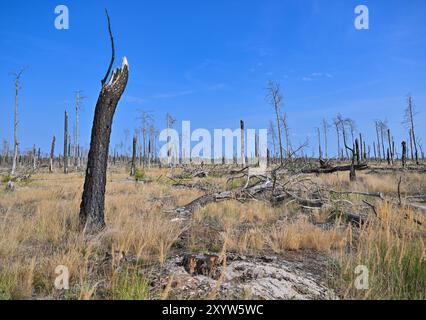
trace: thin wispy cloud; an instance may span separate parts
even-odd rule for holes
[[[222,90],[226,88],[226,83],[217,83],[205,87],[199,90],[195,90],[193,89],[189,90],[175,91],[161,93],[149,96],[145,98],[140,97],[136,96],[125,96],[124,99],[127,103],[134,104],[142,105],[152,100],[167,99],[171,99],[190,95],[195,94],[199,92],[213,91],[217,91]]]
[[[125,96],[124,99],[127,103],[136,104],[144,104],[147,100],[144,98],[132,96]]]
[[[195,90],[183,90],[185,91],[171,92],[163,93],[152,96],[153,99],[168,99],[173,98],[190,95],[196,92]]]
[[[315,72],[307,76],[302,77],[302,80],[305,81],[311,81],[323,78],[327,78],[330,79],[334,77],[333,75],[329,73]]]

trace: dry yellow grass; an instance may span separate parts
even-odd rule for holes
[[[274,252],[281,253],[286,250],[294,250],[309,249],[322,252],[327,252],[332,249],[343,248],[346,240],[345,235],[340,228],[336,227],[330,230],[323,230],[322,228],[315,226],[304,219],[288,225],[277,227],[273,227],[268,238],[268,242]]]
[[[423,213],[417,215],[409,208],[400,209],[389,203],[380,203],[377,208],[378,216],[370,219],[369,224],[363,226],[358,234],[349,233],[347,238],[349,242],[349,252],[341,250],[339,257],[341,262],[343,279],[346,284],[345,297],[368,299],[426,299],[426,245],[425,240],[426,230],[425,225],[426,219],[422,218]],[[354,280],[354,270],[357,265],[364,265],[368,267],[369,273],[369,290],[358,290],[353,286]],[[420,218],[422,225],[418,224]]]
[[[107,228],[99,236],[86,238],[78,230],[78,215],[83,182],[83,173],[60,174],[35,174],[29,183],[19,184],[13,193],[0,188],[0,299],[56,298],[61,299],[152,299],[149,290],[151,268],[164,264],[176,242],[185,250],[219,252],[224,250],[245,253],[264,252],[282,254],[289,250],[316,250],[336,259],[341,277],[335,285],[342,289],[343,296],[349,298],[426,298],[425,233],[425,216],[406,207],[402,209],[386,202],[375,202],[378,216],[371,215],[368,223],[359,229],[348,227],[338,222],[325,227],[331,210],[302,212],[297,205],[272,207],[269,203],[257,201],[242,203],[235,201],[213,203],[195,212],[189,224],[173,221],[167,211],[190,202],[204,193],[196,190],[172,188],[170,179],[164,178],[171,171],[164,169],[153,169],[146,172],[152,183],[135,183],[122,168],[109,170],[106,199],[106,216]],[[399,175],[389,174],[379,176],[360,173],[356,184],[349,184],[347,174],[336,174],[311,178],[316,182],[331,189],[340,190],[379,192],[395,195]],[[402,185],[402,194],[417,194],[426,188],[426,176],[420,174],[406,173]],[[361,264],[370,269],[371,289],[367,291],[354,290],[354,267]],[[59,265],[66,265],[70,271],[72,288],[64,293],[54,288],[55,268]],[[226,178],[208,177],[208,181],[226,189]],[[358,196],[345,195],[343,199],[360,200]],[[158,298],[169,296],[166,289]],[[126,261],[130,256],[133,262]]]
[[[60,174],[46,174],[36,175],[28,186],[19,187],[13,192],[0,191],[0,298],[14,298],[51,297],[55,296],[54,283],[56,265],[66,265],[70,272],[72,282],[77,283],[76,292],[69,292],[69,298],[85,299],[93,297],[99,285],[112,288],[115,280],[112,275],[119,262],[111,260],[110,274],[98,275],[96,264],[109,252],[132,256],[144,263],[148,264],[164,262],[171,247],[182,231],[179,223],[173,222],[163,213],[164,205],[152,199],[164,197],[170,187],[162,185],[137,185],[127,178],[125,173],[109,174],[107,190],[106,213],[107,229],[97,237],[91,239],[83,238],[78,229],[78,214],[83,181],[82,174],[71,174],[67,176]],[[185,199],[175,192],[170,200],[170,209]],[[112,298],[113,293],[106,297]]]

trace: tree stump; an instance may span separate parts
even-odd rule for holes
[[[202,275],[210,277],[215,279],[219,278],[220,274],[218,268],[220,265],[219,256],[211,254],[202,254],[196,255],[192,254],[188,254],[183,257],[182,265],[187,272],[192,275]]]

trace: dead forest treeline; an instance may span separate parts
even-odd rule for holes
[[[33,148],[27,152],[20,152],[19,131],[19,96],[25,68],[14,74],[15,88],[14,122],[13,129],[13,149],[9,151],[9,143],[4,139],[0,160],[0,165],[8,190],[13,190],[13,181],[28,179],[36,170],[45,169],[52,173],[59,168],[64,174],[85,169],[85,181],[80,210],[80,221],[82,229],[98,231],[104,228],[104,209],[107,166],[125,166],[129,168],[129,175],[135,176],[138,167],[161,166],[157,150],[158,131],[155,129],[153,112],[140,110],[141,129],[136,130],[132,138],[131,153],[127,149],[130,132],[125,130],[125,142],[111,150],[109,144],[115,111],[128,82],[129,70],[127,59],[123,58],[121,67],[112,71],[115,58],[115,47],[109,14],[106,11],[111,48],[111,59],[105,76],[101,81],[101,90],[96,104],[89,149],[84,151],[79,142],[79,113],[84,97],[81,91],[76,91],[74,136],[73,143],[69,130],[69,114],[65,110],[63,132],[63,148],[57,157],[57,135],[52,136],[50,151],[44,152],[34,144]],[[294,173],[310,173],[323,174],[348,170],[350,181],[356,181],[356,171],[368,169],[369,164],[378,164],[390,170],[400,170],[409,166],[425,171],[420,165],[424,160],[424,153],[421,139],[417,136],[414,99],[411,95],[407,97],[403,122],[408,132],[408,139],[401,141],[395,140],[392,130],[385,121],[378,120],[374,121],[376,137],[366,136],[357,126],[355,120],[337,114],[330,124],[325,118],[316,129],[317,142],[307,141],[299,145],[294,145],[290,137],[289,119],[283,110],[283,98],[280,86],[277,82],[269,81],[267,89],[266,99],[272,108],[274,120],[269,121],[269,142],[267,152],[267,161],[270,168],[264,187],[268,189],[271,180],[275,191],[277,182],[277,172],[284,168],[293,170]],[[243,168],[239,173],[244,173],[249,176],[243,192],[249,191],[250,171],[244,172],[248,168],[245,153],[245,123],[241,119],[241,150],[237,150],[234,165],[240,157]],[[337,150],[337,154],[330,156],[331,147],[329,143],[332,129],[337,138],[337,145],[332,149]],[[166,114],[166,127],[172,129],[175,121],[172,115]],[[308,156],[307,151],[309,145],[318,147],[317,155]],[[251,186],[257,194],[259,185]],[[259,158],[259,145],[254,155]],[[288,196],[289,192],[283,188],[283,194]]]

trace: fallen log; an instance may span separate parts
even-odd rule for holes
[[[375,197],[379,198],[383,200],[384,198],[382,193],[380,192],[364,192],[346,191],[342,191],[328,190],[324,190],[331,193],[343,195],[358,195],[371,197]]]
[[[192,214],[197,210],[211,203],[226,200],[234,199],[238,200],[242,198],[254,199],[255,196],[263,192],[272,187],[272,182],[268,181],[261,184],[257,184],[248,188],[240,188],[235,190],[219,192],[204,195],[194,200],[188,204],[182,207],[176,208],[174,211],[181,216],[188,216]]]
[[[189,215],[193,214],[196,210],[200,209],[205,206],[211,203],[232,198],[232,192],[230,191],[226,191],[224,192],[204,195],[194,200],[188,204],[182,207],[175,209],[176,212],[180,215]]]
[[[349,212],[344,213],[340,213],[334,212],[330,215],[329,220],[334,219],[335,219],[340,216],[344,218],[345,221],[356,226],[360,226],[365,224],[367,221],[368,217],[365,215],[357,214]]]
[[[286,195],[290,196],[292,198],[299,204],[302,206],[311,207],[320,208],[324,205],[324,201],[320,199],[309,199],[300,197],[295,194],[288,191],[284,191]]]
[[[325,174],[338,172],[345,171],[350,171],[351,169],[351,165],[347,165],[343,166],[338,166],[326,168],[316,168],[306,169],[302,170],[302,173],[308,173]],[[354,169],[359,171],[361,170],[365,170],[369,168],[367,164],[361,164],[357,165],[354,165]]]

